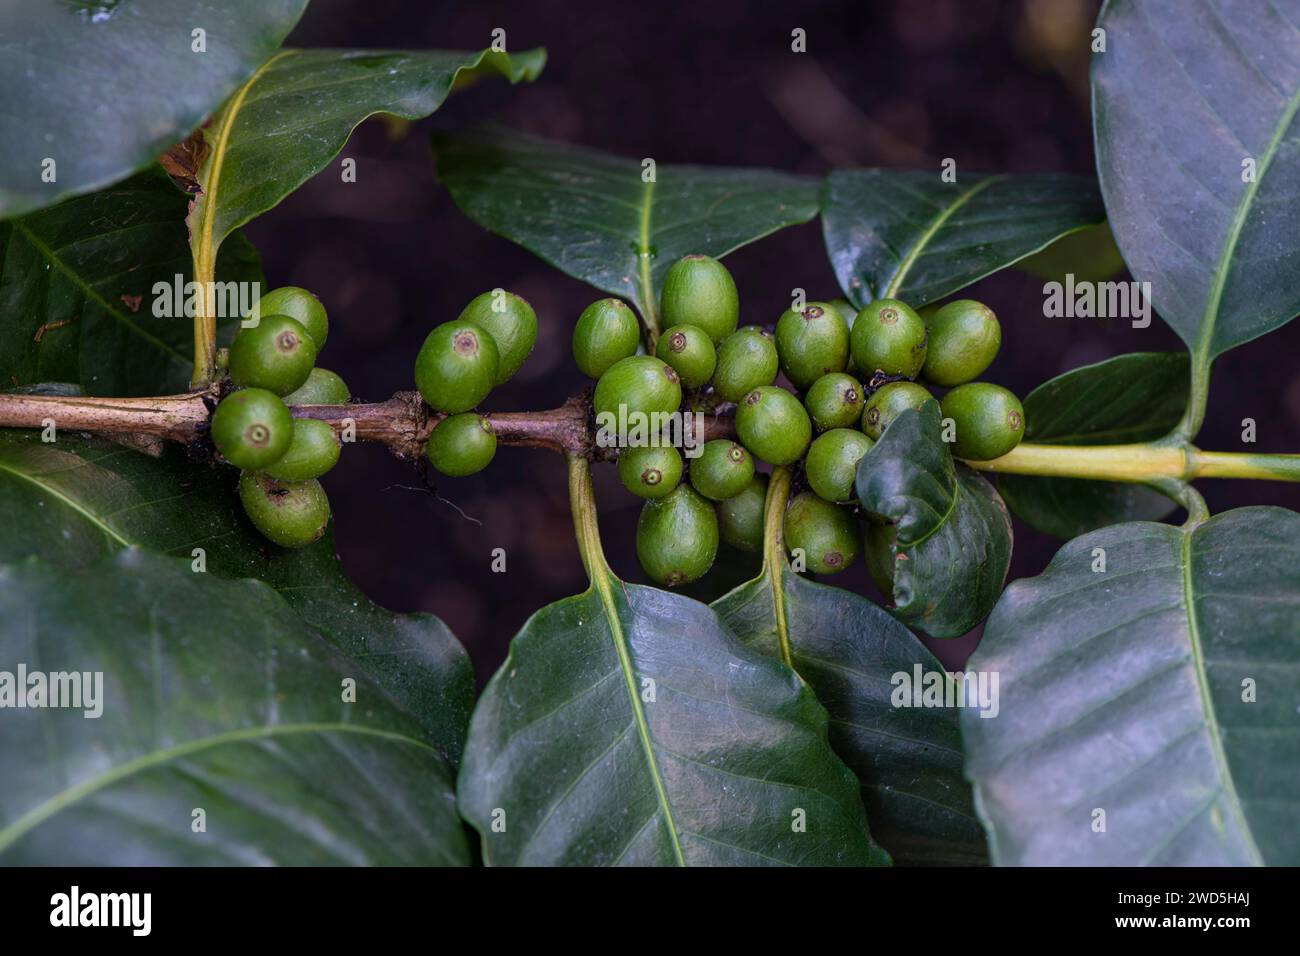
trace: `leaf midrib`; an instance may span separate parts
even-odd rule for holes
[[[141,755],[89,779],[61,791],[26,812],[0,831],[0,855],[36,827],[81,799],[141,772],[147,771],[170,761],[224,745],[293,734],[318,733],[354,733],[382,738],[418,747],[436,754],[436,749],[421,741],[396,732],[335,722],[322,722],[255,727],[217,734]]]
[[[1197,529],[1180,529],[1180,556],[1183,596],[1188,624],[1189,641],[1199,694],[1202,699],[1205,721],[1215,761],[1219,768],[1222,789],[1252,859],[1258,865],[1263,865],[1263,858],[1243,811],[1240,799],[1223,744],[1221,732],[1208,681],[1208,677],[1197,617],[1191,568],[1192,542]]]
[[[1286,132],[1290,127],[1300,107],[1300,88],[1297,88],[1283,113],[1257,166],[1255,178],[1248,183],[1235,212],[1233,221],[1216,266],[1213,283],[1202,319],[1202,329],[1195,350],[1197,361],[1208,365],[1212,355],[1212,346],[1223,294],[1225,290],[1228,273],[1248,215],[1259,187],[1263,181]]]
[[[658,319],[655,304],[652,271],[650,265],[650,246],[652,207],[656,181],[652,179],[643,183],[644,187],[639,205],[638,248],[639,270],[644,316],[647,325],[657,332]]]
[[[603,567],[600,572],[593,575],[593,583],[604,610],[624,678],[637,732],[645,755],[660,806],[665,818],[676,863],[680,866],[686,865],[674,816],[659,766],[648,724],[635,683],[635,674],[622,623],[612,589],[612,575]]]
[[[129,549],[133,544],[93,513],[55,487],[39,480],[37,476],[18,470],[0,457],[0,470],[11,474],[20,479],[28,482],[64,504],[83,517],[107,536]]]
[[[921,234],[900,263],[899,267],[881,295],[882,298],[892,298],[897,296],[907,275],[934,236],[955,212],[970,201],[977,194],[994,183],[1006,178],[1005,174],[985,178],[958,197],[938,214]]]
[[[132,332],[184,363],[188,359],[169,344],[158,338],[134,322],[125,314],[119,311],[79,274],[65,263],[54,250],[35,235],[22,219],[16,219],[11,224],[37,252],[43,258],[69,279],[80,292]]]
[[[221,112],[222,116],[216,142],[212,146],[211,162],[207,176],[203,178],[204,195],[200,198],[201,210],[201,222],[194,248],[194,258],[196,267],[202,266],[202,274],[195,274],[195,280],[201,282],[210,279],[215,259],[216,248],[222,240],[214,239],[215,225],[218,209],[217,201],[221,185],[221,175],[231,133],[249,91],[275,63],[298,52],[297,50],[282,50],[262,64],[240,88]]]

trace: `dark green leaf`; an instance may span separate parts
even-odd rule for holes
[[[1043,384],[1025,397],[1026,441],[1064,445],[1104,445],[1151,441],[1168,434],[1182,418],[1189,387],[1189,363],[1186,355],[1171,353],[1133,353],[1069,371]],[[998,488],[1012,511],[1036,529],[1066,539],[1121,521],[1161,519],[1176,507],[1168,497],[1139,484],[1051,478],[1005,474],[998,477]]]
[[[399,708],[412,716],[454,765],[458,761],[473,698],[472,672],[463,649],[440,620],[429,614],[395,614],[373,604],[343,574],[329,536],[300,552],[287,552],[265,542],[244,518],[234,489],[236,474],[229,469],[189,464],[175,447],[158,460],[112,443],[60,433],[56,443],[42,443],[38,432],[0,431],[0,563],[19,562],[32,555],[64,569],[84,568],[126,546],[192,560],[201,548],[209,575],[233,578],[255,577],[275,587],[301,618],[339,647]]]
[[[747,644],[779,659],[786,643],[794,669],[806,680],[830,715],[830,741],[835,751],[858,776],[873,838],[899,863],[979,863],[987,857],[982,830],[974,815],[970,789],[963,777],[961,741],[956,711],[950,708],[896,707],[892,701],[902,673],[912,680],[916,666],[927,672],[942,672],[942,666],[903,625],[868,600],[839,588],[811,582],[793,573],[782,555],[777,566],[765,566],[760,576],[719,599],[714,605],[726,625]],[[778,587],[784,599],[778,612],[775,596]]]
[[[818,211],[818,193],[815,181],[761,169],[657,165],[654,182],[644,182],[642,160],[624,158],[498,128],[435,137],[438,175],[461,210],[481,225],[524,246],[555,267],[606,292],[632,301],[648,322],[657,323],[659,289],[668,268],[683,255],[699,253],[719,257],[782,228],[810,220]]]
[[[1112,227],[1134,278],[1150,284],[1154,307],[1202,362],[1278,327],[1300,313],[1300,222],[1294,214],[1300,179],[1300,14],[1294,3],[1245,4],[1211,0],[1188,4],[1174,0],[1111,0],[1099,23],[1106,33],[1106,52],[1093,57],[1094,132],[1101,184]]]
[[[1009,565],[1012,546],[1011,520],[997,492],[982,476],[954,460],[948,446],[941,438],[939,403],[928,400],[920,411],[909,409],[899,416],[860,462],[855,486],[862,507],[896,525],[893,595],[896,616],[936,637],[954,637],[971,630],[986,616],[998,599]]]
[[[155,283],[182,290],[193,275],[185,223],[187,199],[158,167],[100,192],[70,200],[0,226],[0,387],[55,381],[73,382],[92,395],[144,395],[181,391],[189,384],[193,349],[193,319],[184,315],[184,294],[155,295]],[[219,282],[261,283],[262,275],[259,256],[241,233],[223,251],[216,271]],[[219,325],[222,342],[232,339],[238,319],[233,314]]]
[[[1000,676],[1000,714],[995,718],[962,717],[968,763],[996,863],[1017,865],[1300,865],[1300,539],[1300,516],[1282,509],[1253,507],[1228,511],[1191,530],[1145,522],[1112,526],[1064,545],[1042,576],[1011,584],[985,627],[984,638],[968,667]]]
[[[167,148],[190,133],[278,47],[306,7],[306,0],[111,0],[94,3],[36,0],[0,5],[0,90],[4,90],[5,107],[0,112],[0,218],[18,215],[114,183],[152,162]],[[41,179],[46,159],[54,159],[54,183]],[[205,52],[195,52],[195,29],[204,29]]]
[[[410,119],[424,118],[438,109],[452,90],[486,76],[501,75],[513,83],[537,78],[546,60],[542,48],[520,53],[443,51],[287,50],[268,61],[231,99],[202,132],[208,150],[198,177],[202,189],[189,218],[197,259],[209,254],[235,229],[273,207],[332,161],[359,122],[379,112]]]
[[[1108,223],[1102,223],[1069,233],[1043,250],[1017,262],[1017,268],[1046,281],[1067,283],[1067,276],[1072,276],[1075,283],[1107,281],[1124,270],[1125,264]]]
[[[900,297],[917,307],[932,302],[1043,249],[1066,234],[1100,223],[1105,216],[1095,184],[1091,180],[1058,174],[1011,175],[960,175],[957,183],[942,182],[938,171],[867,170],[834,170],[824,182],[822,215],[824,240],[833,268],[846,295],[859,307],[877,298]]]
[[[19,865],[469,864],[469,847],[456,814],[451,771],[415,722],[392,707],[351,663],[300,621],[273,591],[253,581],[234,582],[192,572],[188,562],[128,549],[81,570],[34,561],[0,567],[0,661],[8,675],[78,673],[102,675],[99,695],[75,708],[6,708],[0,729],[0,862]],[[355,679],[355,703],[344,702],[344,681]],[[87,702],[103,710],[97,718],[85,717]]]
[[[835,757],[827,740],[827,715],[803,682],[780,662],[739,644],[708,606],[678,595],[609,578],[587,592],[539,610],[514,639],[509,656],[487,687],[474,714],[458,787],[461,812],[482,834],[485,860],[496,865],[842,865],[886,862],[870,841],[854,775]]]

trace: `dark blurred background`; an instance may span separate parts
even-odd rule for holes
[[[288,43],[297,46],[481,49],[501,26],[513,51],[545,45],[550,59],[539,83],[514,87],[493,80],[452,97],[432,119],[409,126],[375,118],[360,126],[341,155],[357,159],[357,183],[341,184],[336,163],[247,230],[262,253],[269,285],[296,284],[315,290],[329,309],[333,330],[321,363],[345,376],[355,396],[375,401],[412,386],[413,358],[431,326],[455,317],[472,296],[500,285],[526,297],[539,313],[538,348],[515,379],[488,398],[488,410],[532,410],[556,406],[586,383],[568,357],[572,323],[597,292],[464,218],[434,181],[428,133],[488,117],[531,132],[655,161],[766,166],[817,176],[839,165],[936,168],[940,157],[955,157],[961,170],[1094,172],[1087,79],[1089,35],[1099,4],[1090,0],[905,0],[850,3],[637,2],[445,3],[422,0],[314,0]],[[469,650],[482,683],[503,660],[509,640],[536,608],[586,588],[569,521],[564,464],[556,454],[504,447],[484,475],[438,482],[436,495],[380,447],[356,445],[325,481],[333,503],[339,552],[349,574],[379,603],[400,611],[427,610],[442,616]],[[1009,269],[969,290],[997,311],[1004,327],[1004,349],[987,376],[1022,394],[1061,371],[1128,351],[1181,349],[1180,341],[1158,321],[1143,331],[1122,322],[1042,318],[1042,281]],[[1258,421],[1257,451],[1300,451],[1300,322],[1232,352],[1218,363],[1202,447],[1238,451],[1243,417]],[[839,295],[816,221],[775,234],[727,258],[741,293],[742,323],[773,323],[798,285],[814,299]],[[606,550],[616,573],[643,581],[632,544],[639,502],[622,490],[611,467],[596,476]],[[1261,502],[1300,508],[1300,489],[1293,485],[1218,481],[1201,485],[1212,510]],[[1011,578],[1037,574],[1060,544],[1018,522]],[[960,665],[979,639],[975,633],[954,641],[929,641],[946,664]],[[862,567],[833,578],[835,583],[876,597]],[[791,53],[791,30],[806,30],[807,54]],[[491,551],[506,549],[507,573],[491,572]]]

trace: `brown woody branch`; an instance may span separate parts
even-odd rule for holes
[[[165,439],[213,451],[208,438],[208,422],[222,391],[215,387],[179,395],[143,398],[109,398],[0,394],[0,427],[42,428],[52,422],[57,429],[99,434],[138,445],[141,439]],[[351,427],[357,440],[383,444],[397,457],[411,461],[421,456],[426,440],[443,415],[430,409],[416,392],[398,392],[384,402],[337,405],[292,405],[293,416],[327,421],[340,433]],[[588,394],[572,397],[558,408],[534,412],[486,412],[500,444],[547,448],[558,452],[596,459],[613,458],[613,451],[597,447]],[[732,435],[734,430],[730,412],[725,410],[705,417],[705,440]]]

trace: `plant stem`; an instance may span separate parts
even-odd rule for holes
[[[1300,481],[1300,455],[1283,455],[1248,453],[1206,452],[1189,445],[1145,444],[1082,446],[1041,445],[1025,443],[999,459],[965,462],[974,469],[1001,473],[1063,477],[1124,482],[1148,483],[1162,479],[1189,481],[1199,478],[1240,478],[1283,481]]]
[[[1300,482],[1300,455],[1206,452],[1189,445],[1162,443],[1086,446],[1023,444],[998,460],[965,462],[980,471],[1152,484],[1161,480],[1189,481],[1199,478],[1237,478]],[[60,430],[89,432],[116,437],[148,436],[190,444],[205,438],[210,412],[223,393],[218,385],[201,391],[168,396],[133,398],[0,394],[0,427],[43,428],[51,419]],[[337,405],[303,405],[290,408],[295,417],[328,421],[339,433],[352,428],[356,440],[383,443],[397,458],[418,459],[431,432],[444,416],[429,409],[416,392],[399,392],[384,402]],[[599,460],[614,457],[614,450],[597,447],[590,427],[588,401],[586,394],[570,398],[563,406],[542,412],[485,412],[501,444],[547,448],[567,455]],[[734,424],[729,408],[705,417],[704,440],[734,435]]]
[[[199,284],[195,297],[194,334],[194,363],[191,381],[191,388],[199,389],[207,387],[215,378],[216,337],[217,333],[216,317],[211,295],[204,292],[212,289],[214,271],[210,262],[201,263],[197,255],[194,261],[196,280]]]
[[[1066,477],[1129,482],[1144,482],[1160,478],[1184,478],[1186,469],[1186,454],[1182,448],[1141,444],[1090,446],[1041,445],[1024,443],[1000,458],[987,461],[969,461],[965,463],[978,470],[1004,473]]]
[[[567,454],[569,492],[572,516],[580,555],[589,579],[594,586],[610,573],[601,544],[597,518],[597,511],[588,460],[580,455]]]
[[[791,470],[783,465],[773,469],[769,483],[764,509],[764,531],[763,554],[764,565],[771,577],[774,617],[781,656],[788,667],[794,668],[789,632],[789,624],[785,608],[785,592],[783,580],[786,564],[783,528],[785,511],[790,496],[791,482]]]
[[[1197,350],[1191,356],[1191,374],[1188,401],[1183,418],[1172,434],[1174,438],[1183,442],[1191,442],[1199,432],[1203,424],[1208,401],[1210,369],[1211,364],[1201,351]]]

